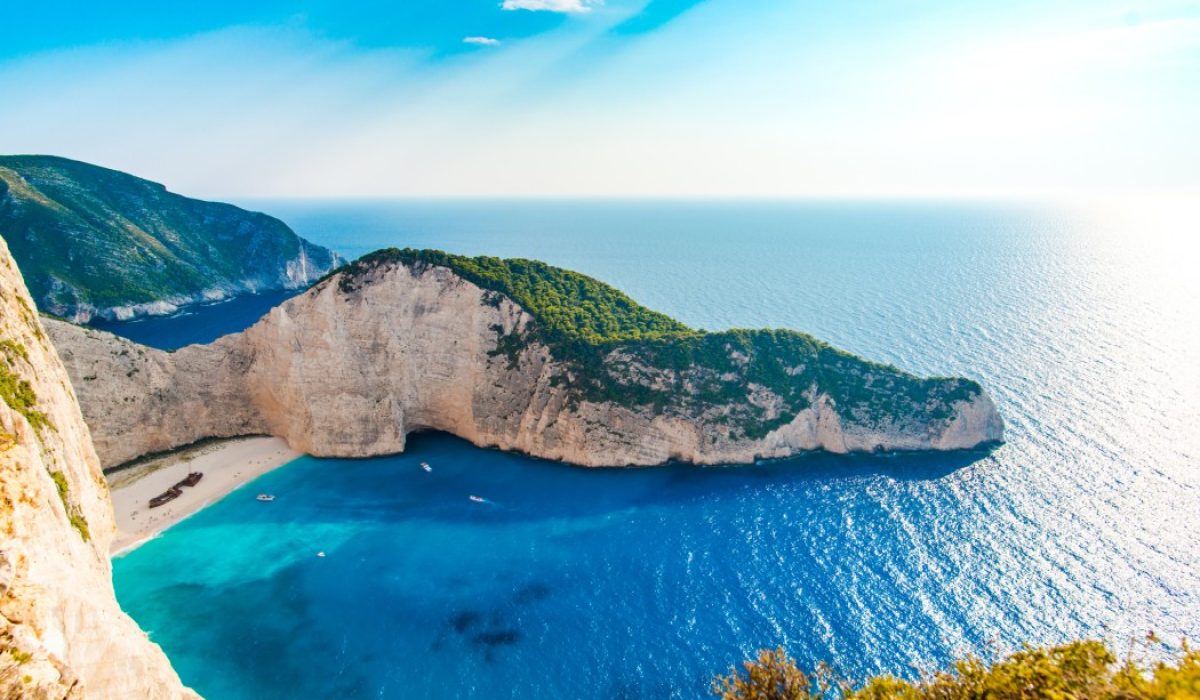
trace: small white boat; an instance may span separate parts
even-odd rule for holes
[[[472,501],[478,503],[482,503],[486,502],[484,498],[480,496],[474,495],[470,495],[469,498]]]
[[[256,496],[257,500],[267,502],[274,501],[276,496],[269,494],[263,493]]]
[[[421,469],[422,469],[426,472],[432,472],[432,467],[426,462],[421,462],[420,465]]]
[[[324,558],[326,555],[324,551],[319,551],[316,556],[322,558]]]

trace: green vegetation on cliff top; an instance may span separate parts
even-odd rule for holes
[[[86,304],[100,309],[197,296],[208,290],[240,291],[247,282],[252,288],[267,289],[304,285],[337,264],[336,255],[302,239],[278,219],[225,204],[195,200],[168,192],[162,185],[113,170],[53,156],[0,156],[0,234],[7,242],[35,301],[45,311],[68,316]],[[311,269],[293,282],[286,279],[287,264],[304,254]]]
[[[371,267],[379,262],[400,261],[409,264],[421,263],[445,267],[482,288],[501,293],[511,298],[536,318],[546,332],[561,341],[577,341],[594,344],[662,339],[701,335],[667,316],[643,307],[615,288],[579,273],[531,260],[458,256],[435,250],[393,249],[368,254],[350,266],[351,270]]]
[[[400,263],[417,269],[427,266],[444,267],[491,293],[507,296],[527,311],[536,322],[528,332],[573,370],[563,381],[582,399],[651,407],[659,413],[690,413],[718,408],[716,419],[727,424],[733,433],[757,438],[787,423],[811,403],[813,387],[830,397],[844,421],[874,426],[891,419],[949,420],[954,401],[968,400],[982,391],[975,381],[951,378],[919,378],[890,366],[866,361],[803,333],[789,330],[733,330],[713,333],[692,329],[665,315],[643,307],[618,290],[593,278],[533,260],[459,256],[436,250],[392,249],[376,251],[343,268],[342,291],[349,291],[362,282],[362,274],[383,264]],[[513,366],[527,338],[501,336],[497,349]],[[780,398],[775,403],[752,400],[756,388],[764,388]]]

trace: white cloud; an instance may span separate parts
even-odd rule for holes
[[[592,5],[599,4],[599,0],[503,0],[502,9],[507,10],[547,11],[565,13],[584,13],[590,11]]]
[[[500,44],[501,42],[494,38],[479,36],[468,36],[463,39],[463,43],[470,44],[488,46],[495,46]]]

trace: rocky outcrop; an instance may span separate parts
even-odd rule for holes
[[[750,381],[745,397],[715,402],[660,406],[599,400],[577,390],[580,369],[539,339],[536,319],[509,297],[478,286],[446,267],[393,261],[336,274],[273,310],[250,329],[204,346],[190,346],[171,353],[149,349],[111,335],[60,322],[46,323],[75,383],[105,466],[207,437],[262,433],[283,437],[295,449],[319,456],[368,456],[401,452],[409,432],[443,430],[478,444],[586,466],[653,465],[676,459],[701,464],[748,462],[811,451],[942,450],[969,448],[1001,439],[1004,424],[984,391],[959,391],[965,380],[916,380],[934,386],[920,410],[862,414],[838,406],[830,389],[800,365],[785,370],[802,382],[803,410],[784,412],[780,395]],[[638,354],[614,348],[606,359],[607,375],[597,381],[657,385],[688,385],[693,379],[644,363]],[[867,386],[891,380],[899,371],[855,359],[837,385],[844,395],[847,383]],[[751,408],[769,428],[757,432],[740,429],[733,419]]]
[[[196,698],[195,694],[184,688],[162,651],[121,611],[114,596],[108,553],[114,530],[112,508],[100,466],[66,373],[41,325],[4,241],[0,241],[0,534],[0,698]]]
[[[225,204],[192,199],[169,192],[163,185],[105,168],[53,156],[0,156],[0,228],[40,309],[84,323],[96,316],[114,319],[171,313],[187,304],[217,300],[237,294],[306,287],[341,262],[335,253],[306,241],[278,219]]]

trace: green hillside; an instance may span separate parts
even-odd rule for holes
[[[163,185],[94,165],[51,156],[0,156],[0,234],[7,242],[41,310],[79,318],[120,307],[164,301],[177,303],[197,300],[207,292],[227,295],[247,291],[303,287],[338,263],[335,253],[305,241],[278,219],[227,204],[199,201],[168,192]]]

